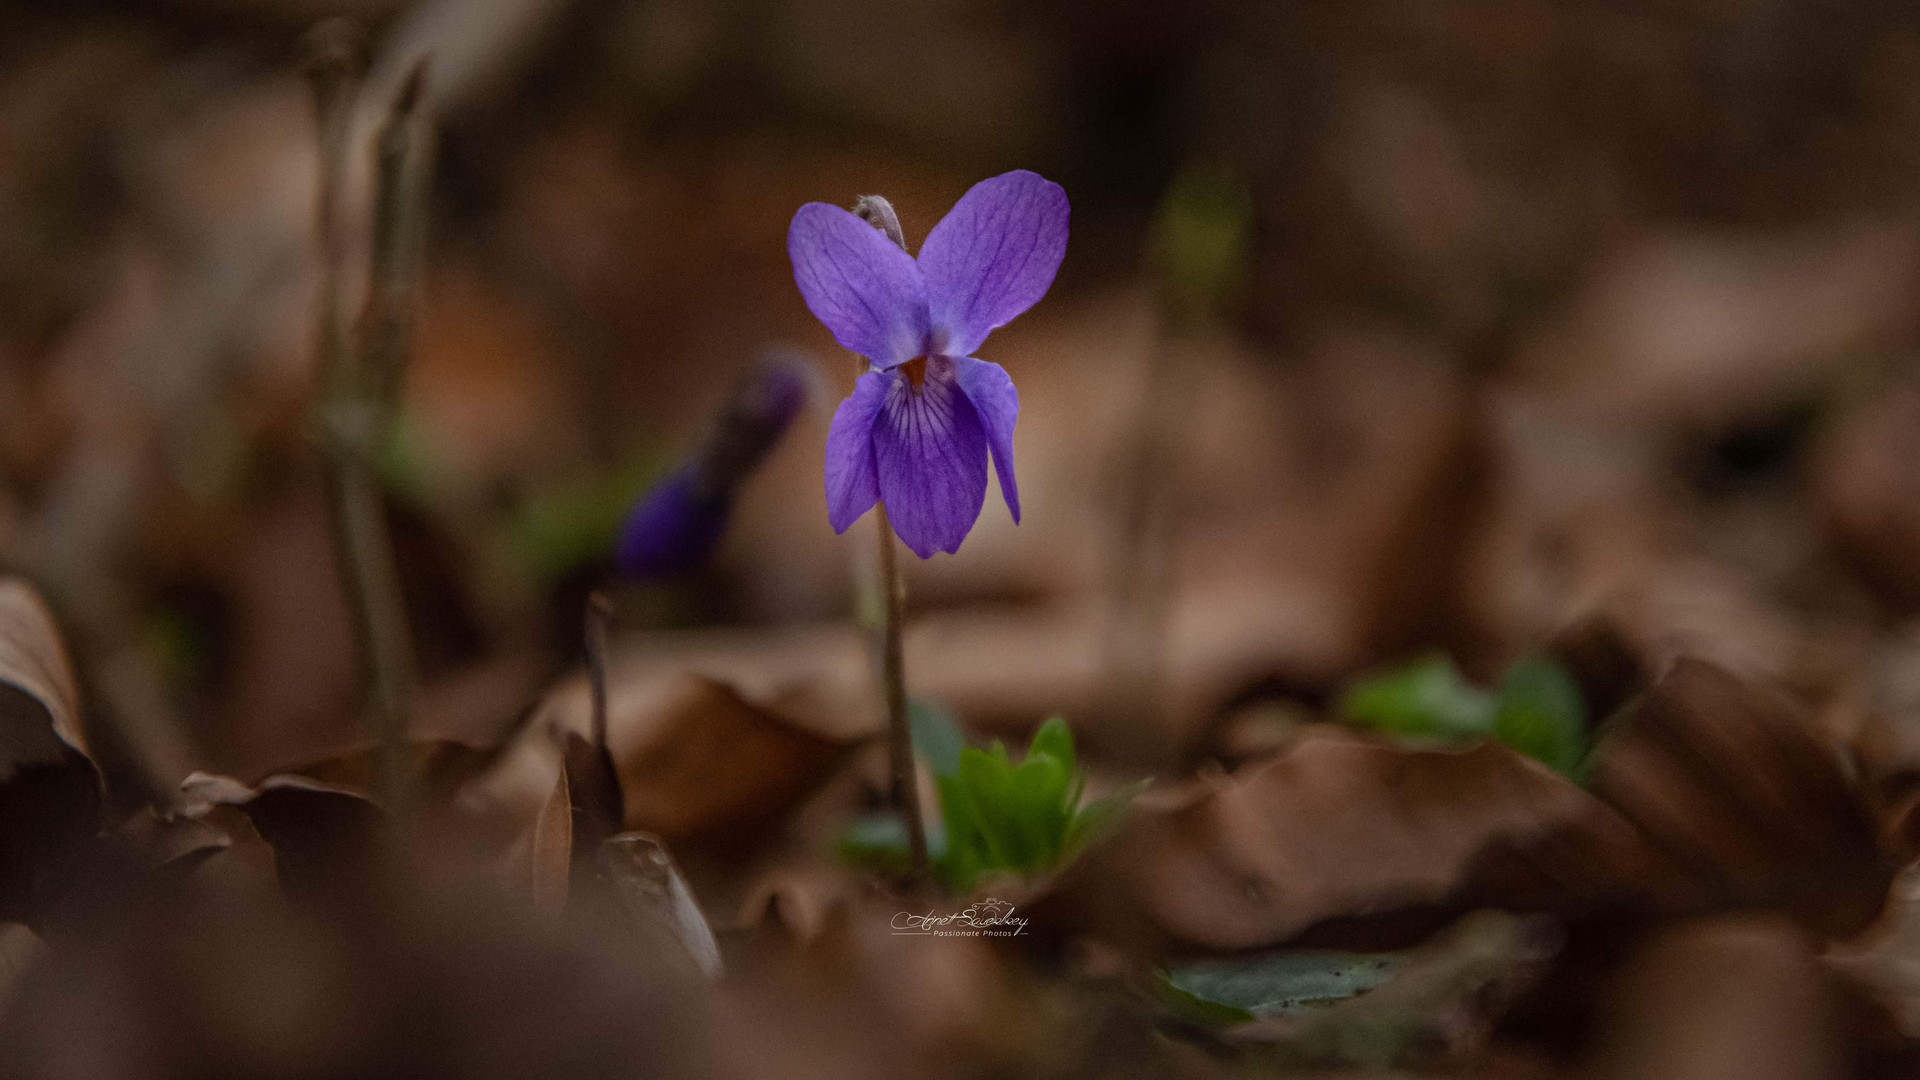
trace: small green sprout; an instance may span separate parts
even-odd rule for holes
[[[1009,873],[1033,878],[1064,865],[1118,815],[1134,792],[1130,790],[1105,799],[1083,801],[1086,774],[1078,766],[1071,732],[1063,719],[1051,718],[1037,730],[1024,756],[1016,763],[999,740],[984,749],[968,745],[950,718],[924,703],[914,702],[911,713],[916,747],[933,767],[944,826],[930,831],[929,846],[934,868],[948,890],[965,893],[985,874]],[[854,822],[841,837],[840,854],[847,862],[888,873],[902,873],[907,865],[905,826],[895,817],[867,817]]]

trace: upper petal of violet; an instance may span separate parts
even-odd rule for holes
[[[811,312],[832,332],[839,343],[884,369],[922,354],[929,332],[929,310],[924,280],[914,260],[866,222],[846,210],[824,203],[807,203],[796,212],[789,229],[788,248],[797,284]]]
[[[1013,520],[1017,525],[1021,515],[1018,490],[1014,471],[1013,434],[1019,407],[1018,393],[1008,373],[1000,365],[968,357],[954,359],[956,381],[976,409],[988,442],[1000,488]]]
[[[976,183],[926,237],[917,262],[924,276],[933,325],[947,336],[940,350],[953,357],[971,354],[993,329],[1005,324],[1037,302],[1048,289],[1063,258],[1068,240],[1069,203],[1063,188],[1030,171],[1017,170]]]
[[[978,414],[966,394],[958,387],[949,364],[943,358],[930,361],[918,391],[905,371],[883,373],[892,380],[884,405],[872,426],[872,443],[880,493],[897,536],[920,558],[929,558],[935,551],[956,552],[971,529],[984,505],[987,468],[987,443]]]

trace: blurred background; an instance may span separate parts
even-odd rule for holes
[[[986,347],[1022,389],[1019,455],[1029,519],[1016,530],[994,496],[963,553],[912,567],[917,683],[988,722],[1062,710],[1096,725],[1114,672],[1146,664],[1148,696],[1184,735],[1247,694],[1322,690],[1356,669],[1439,645],[1483,676],[1581,613],[1604,607],[1649,645],[1687,643],[1745,670],[1829,689],[1903,641],[1902,619],[1920,597],[1920,391],[1911,380],[1920,266],[1920,16],[1899,2],[1074,3],[485,0],[417,4],[185,0],[8,5],[0,93],[0,553],[52,594],[122,712],[142,715],[170,763],[255,775],[335,745],[356,726],[352,640],[333,568],[310,404],[316,369],[318,133],[304,67],[315,20],[343,12],[358,22],[370,67],[353,138],[363,144],[409,65],[424,55],[438,132],[416,346],[383,479],[421,665],[425,725],[478,737],[507,723],[548,675],[578,658],[578,612],[633,498],[695,449],[756,355],[773,343],[807,349],[824,374],[816,401],[743,488],[717,554],[692,582],[623,594],[630,627],[844,624],[862,542],[829,532],[819,482],[824,421],[857,367],[803,309],[784,252],[785,222],[802,201],[888,195],[914,245],[969,183],[1013,166],[1063,183],[1073,202],[1073,243],[1051,296]]]
[[[1820,935],[1849,938],[1873,921],[1894,865],[1920,850],[1920,8],[1905,0],[75,0],[0,4],[0,564],[48,597],[86,688],[89,739],[112,801],[125,812],[198,770],[249,779],[339,754],[367,737],[355,637],[334,548],[318,399],[327,249],[320,226],[324,126],[310,72],[330,46],[365,73],[338,116],[346,155],[333,205],[345,309],[367,293],[374,138],[422,61],[419,133],[428,145],[421,256],[405,308],[418,314],[394,419],[375,461],[420,687],[414,734],[487,748],[557,682],[582,711],[582,606],[606,590],[615,602],[615,708],[660,714],[655,676],[705,675],[731,688],[665,710],[721,748],[626,817],[680,845],[673,792],[696,802],[713,775],[822,845],[858,809],[874,809],[885,784],[876,755],[837,773],[841,741],[871,738],[880,726],[867,649],[858,628],[872,612],[871,522],[837,537],[822,492],[822,440],[859,367],[806,312],[785,253],[787,221],[802,203],[882,194],[897,208],[911,247],[974,181],[1027,167],[1065,186],[1072,235],[1048,298],[982,347],[1014,376],[1023,403],[1016,439],[1024,521],[989,494],[984,516],[958,555],[909,561],[908,688],[975,733],[1023,737],[1044,717],[1066,715],[1102,786],[1281,760],[1302,765],[1279,795],[1300,823],[1336,823],[1318,858],[1345,875],[1414,814],[1367,815],[1411,791],[1442,824],[1378,861],[1419,863],[1448,821],[1507,779],[1340,786],[1373,773],[1356,758],[1315,774],[1302,723],[1326,717],[1355,677],[1440,653],[1489,686],[1519,658],[1556,657],[1597,723],[1681,656],[1705,658],[1741,685],[1783,688],[1804,714],[1754,751],[1737,738],[1680,764],[1615,749],[1592,790],[1641,826],[1669,811],[1707,856],[1712,908],[1803,912],[1780,881],[1839,849],[1858,856],[1859,890],[1809,918]],[[1723,987],[1688,984],[1689,971],[1756,970],[1762,998],[1700,1021],[1753,1075],[1840,1075],[1852,1063],[1912,1061],[1912,1045],[1849,1028],[1843,1038],[1801,994],[1819,946],[1779,924],[1657,939],[1635,962],[1651,1005],[1624,1022],[1617,1076],[1678,1052],[1670,1018]],[[773,357],[804,373],[805,403],[764,460],[731,487],[732,513],[711,552],[672,573],[636,576],[615,547],[636,499],[704,453]],[[924,1027],[899,1037],[953,1062],[943,1017],[960,1003],[1021,1001],[1041,1024],[1081,1015],[973,954],[864,952],[855,1030],[877,1002],[910,998]],[[1225,930],[1258,882],[1211,893],[1171,844],[1153,879],[1206,893],[1205,917],[1181,925],[1179,888],[1138,890],[1171,936],[1203,949],[1275,945],[1320,919],[1461,900],[1463,851],[1438,893],[1359,889],[1295,922]],[[708,909],[820,929],[806,890],[759,887],[736,836],[689,829],[677,852]],[[1579,923],[1542,1002],[1504,1030],[1583,1054],[1589,987],[1620,939]],[[600,989],[569,982],[579,957],[537,959],[535,976],[575,987],[570,1022],[664,991],[619,968]],[[1775,716],[1692,667],[1701,716]],[[1772,784],[1778,768],[1818,778],[1838,825]],[[1025,1043],[995,1058],[1018,1074],[1080,1075]],[[1812,841],[1753,880],[1743,843]],[[755,709],[815,733],[733,740]],[[1903,972],[1909,1037],[1920,998],[1909,940],[1892,966]],[[812,1014],[761,1003],[804,1043]],[[436,953],[419,962],[454,985],[472,972]],[[1648,873],[1663,919],[1679,874]]]

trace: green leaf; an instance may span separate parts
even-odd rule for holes
[[[967,745],[967,739],[950,712],[943,706],[926,698],[909,698],[908,710],[912,744],[917,754],[927,760],[933,772],[940,776],[952,776],[957,770],[960,753]]]
[[[1294,1016],[1352,998],[1386,982],[1405,961],[1405,956],[1395,953],[1364,954],[1322,950],[1280,950],[1185,964],[1168,971],[1168,983],[1200,1000],[1244,1011],[1253,1017]]]
[[[1585,707],[1577,685],[1561,666],[1546,658],[1531,658],[1516,662],[1506,673],[1499,689],[1493,727],[1496,737],[1513,748],[1539,760],[1563,774],[1575,775],[1584,757],[1587,743]]]
[[[1025,872],[1043,870],[1059,857],[1065,842],[1070,816],[1067,797],[1072,775],[1067,767],[1049,753],[1030,754],[1012,773],[1011,793],[1013,801],[1010,829],[1016,839],[1013,868]]]
[[[1070,775],[1066,767],[1050,754],[1031,755],[1017,767],[1010,764],[1003,745],[996,741],[986,752],[973,748],[962,750],[957,777],[972,803],[990,867],[1030,872],[1043,868],[1058,851],[1066,832],[1065,794]]]
[[[975,826],[988,867],[1014,867],[1018,860],[1017,839],[1010,820],[1015,813],[1012,774],[1002,745],[996,742],[986,751],[970,747],[963,750],[958,763],[956,779],[975,812]]]
[[[916,748],[932,762],[943,825],[940,848],[932,853],[940,880],[953,892],[968,892],[984,873],[1011,872],[1029,876],[1053,870],[1114,819],[1138,788],[1082,805],[1086,772],[1077,767],[1071,731],[1063,720],[1052,718],[1038,728],[1021,762],[1013,763],[1003,743],[995,741],[985,748],[969,746],[950,717],[934,705],[916,701],[913,715]],[[892,871],[904,865],[906,846],[904,824],[885,818],[885,824],[856,823],[841,840],[841,857],[852,864]]]
[[[949,890],[958,893],[967,892],[990,863],[979,821],[979,812],[969,791],[956,775],[936,775],[935,781],[941,805],[947,843],[944,857],[936,861],[936,867]]]
[[[1038,754],[1049,754],[1069,770],[1073,769],[1076,761],[1074,741],[1070,730],[1064,719],[1056,716],[1043,723],[1033,736],[1028,752],[1029,759]]]
[[[1494,696],[1467,683],[1449,658],[1435,653],[1400,669],[1364,678],[1352,685],[1342,697],[1339,710],[1354,722],[1389,735],[1419,738],[1453,738],[1491,733],[1494,721]]]

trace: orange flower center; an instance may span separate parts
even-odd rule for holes
[[[927,361],[926,356],[918,356],[900,365],[916,392],[922,388],[926,377]]]

